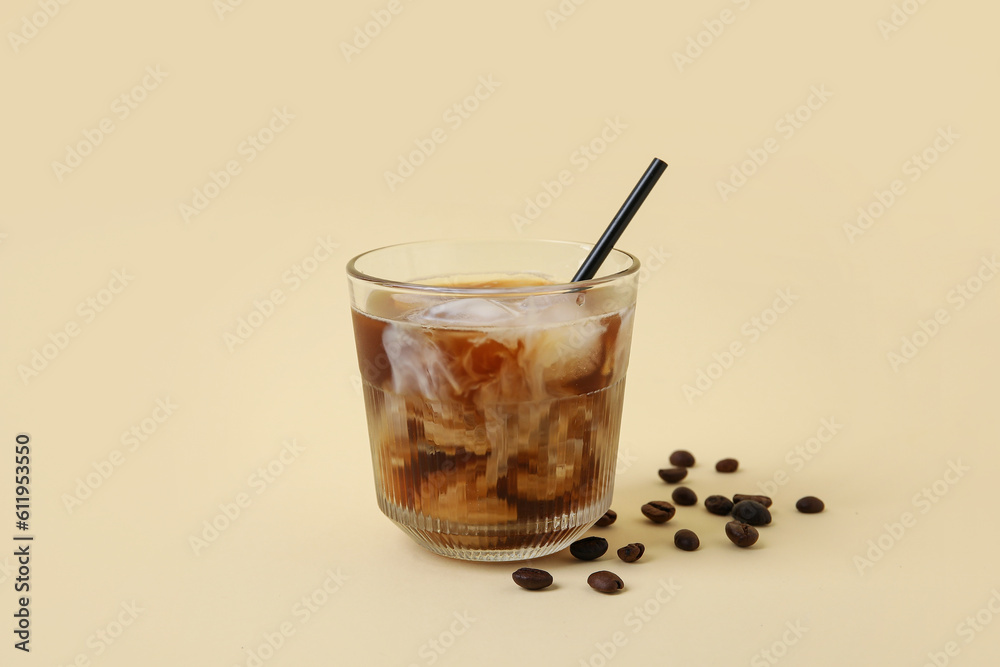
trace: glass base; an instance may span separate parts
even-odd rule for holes
[[[459,560],[501,562],[516,561],[533,559],[555,553],[567,547],[585,533],[591,526],[580,526],[552,533],[532,536],[511,536],[512,546],[505,546],[504,541],[496,537],[479,537],[463,535],[449,535],[424,531],[396,523],[402,530],[419,544],[433,553]]]
[[[481,527],[466,527],[460,532],[446,532],[419,527],[419,523],[438,523],[391,506],[382,505],[381,509],[393,522],[416,542],[433,553],[462,560],[502,562],[534,559],[554,553],[566,548],[590,529],[610,505],[610,492],[606,503],[592,506],[585,516],[576,516],[577,520],[583,522],[565,526],[572,521],[569,517],[560,517],[565,527],[559,528],[554,525],[559,520],[550,522],[534,533],[514,533],[496,527],[484,532]],[[457,527],[446,522],[447,527],[453,530]]]

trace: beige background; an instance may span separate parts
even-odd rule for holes
[[[1000,280],[977,282],[999,252],[996,3],[909,1],[895,13],[893,1],[826,3],[748,0],[695,3],[624,2],[546,3],[400,2],[389,24],[348,60],[342,50],[388,2],[221,3],[9,0],[0,12],[3,107],[0,226],[3,437],[0,548],[1,665],[253,665],[268,635],[281,648],[263,651],[266,665],[497,665],[501,664],[844,665],[996,664],[1000,650],[1000,576],[996,568],[997,334]],[[621,519],[604,533],[615,547],[643,540],[648,554],[634,566],[610,557],[587,565],[560,554],[537,562],[557,578],[553,590],[531,595],[509,581],[514,566],[453,562],[424,552],[381,516],[375,502],[342,265],[353,255],[387,242],[465,236],[595,239],[654,154],[671,166],[620,244],[646,262],[633,348],[615,503]],[[729,546],[715,517],[685,507],[667,527],[647,523],[637,506],[670,494],[655,473],[678,446],[701,459],[690,480],[698,494],[746,492],[779,474],[774,523],[750,552]],[[32,653],[13,650],[13,446],[18,432],[32,435]],[[437,129],[445,141],[392,191],[384,175]],[[238,172],[201,213],[185,217],[181,211],[232,160]],[[572,181],[529,225],[513,221],[565,169]],[[766,145],[769,159],[724,200],[717,184]],[[283,300],[245,342],[227,339],[275,289]],[[628,590],[606,598],[586,588],[586,575],[603,567],[619,572]],[[898,179],[894,203],[859,236],[844,231]],[[190,541],[239,498],[250,503],[211,541],[194,549]],[[53,166],[103,123],[112,130],[70,171]],[[493,82],[460,125],[447,110],[477,91],[481,77]],[[271,123],[275,108],[286,118],[261,152],[241,144]],[[680,553],[670,539],[684,525],[702,534],[700,552]],[[796,514],[793,501],[810,492],[828,501],[822,516]],[[739,474],[722,478],[710,465],[725,455],[744,462]],[[797,299],[775,322],[766,311],[782,289]],[[710,366],[736,341],[745,351],[728,369]],[[701,370],[717,377],[702,395],[684,394]],[[891,360],[917,332],[918,353],[903,364]],[[919,328],[940,309],[945,320],[929,338]],[[915,171],[912,156],[925,152],[935,162]],[[297,264],[314,270],[306,281],[293,277]],[[594,142],[594,161],[577,151]]]

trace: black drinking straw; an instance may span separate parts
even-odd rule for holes
[[[668,164],[655,157],[601,237],[586,258],[573,278],[572,282],[592,279],[654,186]]]

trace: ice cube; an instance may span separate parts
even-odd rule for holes
[[[484,298],[457,298],[442,302],[428,308],[410,313],[409,320],[432,325],[441,325],[490,326],[509,323],[520,315],[518,309],[501,302]]]
[[[575,321],[586,315],[586,310],[579,294],[566,293],[562,294],[549,294],[529,296],[516,305],[523,315],[524,322],[542,326],[552,325]]]
[[[609,327],[598,318],[588,318],[583,320],[577,320],[560,326],[541,329],[532,337],[525,356],[530,367],[540,370],[545,393],[551,396],[571,395],[603,388],[602,368],[605,358],[605,344],[604,337]]]
[[[446,398],[460,389],[448,362],[448,358],[429,336],[410,326],[395,323],[386,326],[383,332],[383,345],[391,367],[394,391],[403,394],[418,394],[428,398]]]

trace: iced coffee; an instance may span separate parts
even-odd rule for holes
[[[382,510],[421,544],[444,555],[477,560],[510,560],[534,557],[561,548],[587,530],[610,506],[635,300],[635,259],[622,253],[629,266],[623,275],[579,285],[559,285],[557,276],[540,271],[468,272],[434,276],[421,275],[353,289],[353,321],[374,465],[376,493]]]

